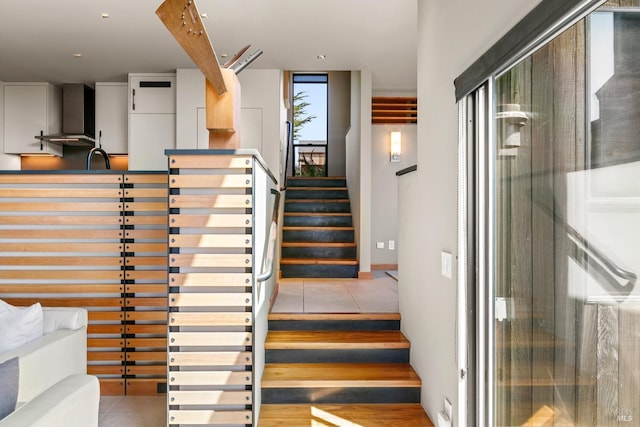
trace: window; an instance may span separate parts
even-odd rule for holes
[[[328,147],[327,137],[328,121],[328,74],[293,74],[293,143],[294,175],[309,176],[326,176],[327,172],[326,162]]]

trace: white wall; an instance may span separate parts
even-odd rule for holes
[[[418,0],[418,101],[419,105],[418,138],[419,147],[417,172],[407,175],[404,181],[413,194],[401,196],[399,224],[399,237],[402,241],[399,252],[400,287],[399,296],[403,330],[411,342],[411,362],[423,381],[422,404],[434,422],[446,396],[454,403],[454,414],[458,407],[457,394],[457,368],[455,354],[456,283],[440,275],[440,251],[448,251],[456,255],[457,133],[457,109],[454,96],[454,79],[535,6],[541,0],[464,0],[450,1]]]
[[[371,185],[372,189],[371,202],[371,262],[373,266],[381,264],[398,264],[397,249],[401,243],[398,238],[397,232],[398,218],[398,178],[395,173],[400,170],[416,164],[417,158],[417,125],[403,124],[401,125],[373,125],[371,139],[372,143],[371,150]],[[399,162],[390,162],[390,131],[402,131],[402,151]],[[395,241],[396,250],[389,250],[389,240]],[[384,242],[384,249],[376,249],[376,242]]]
[[[351,126],[346,138],[346,174],[356,239],[360,272],[366,273],[371,271],[371,190],[371,114],[372,76],[370,71],[365,70],[351,72]]]
[[[328,91],[329,115],[328,120],[329,124],[328,135],[328,176],[345,176],[346,171],[345,156],[346,133],[348,132],[350,125],[350,72],[346,71],[333,71],[328,73],[329,83]]]

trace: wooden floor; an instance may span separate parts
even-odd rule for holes
[[[355,427],[359,426],[366,427],[395,427],[434,426],[426,415],[420,404],[351,404],[347,405],[337,404],[292,404],[290,405],[262,405],[258,427],[301,427],[306,426],[325,427]]]

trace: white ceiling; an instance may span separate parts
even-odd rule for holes
[[[372,73],[374,91],[416,91],[417,0],[196,0],[200,12],[208,15],[204,22],[217,55],[232,55],[246,45],[251,43],[250,53],[258,49],[265,51],[249,68],[288,69],[296,71],[316,71],[369,69]],[[128,72],[169,72],[179,68],[196,68],[155,14],[162,0],[2,0],[0,6],[0,81],[48,81],[55,84],[81,82],[92,84],[96,81],[126,81]],[[319,54],[327,55],[325,60],[316,59]],[[110,19],[101,18],[102,13],[109,13]],[[82,53],[82,58],[74,58],[75,53]]]

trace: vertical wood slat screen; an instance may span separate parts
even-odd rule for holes
[[[253,382],[252,253],[252,181],[252,156],[174,154],[169,156],[169,275],[168,392],[169,398],[168,425],[252,425]]]
[[[167,238],[166,209],[167,175],[77,174],[21,174],[0,174],[0,297],[10,303],[23,306],[39,302],[44,306],[74,306],[86,308],[89,312],[88,341],[88,373],[99,376],[102,395],[121,395],[130,390],[139,394],[139,390],[155,393],[159,368],[164,383],[164,358],[152,351],[146,353],[150,343],[136,341],[140,337],[160,340],[153,345],[163,353],[166,328],[166,245]],[[140,181],[149,181],[154,188],[155,204],[140,206],[145,215],[140,215],[135,204],[142,195],[125,195]],[[138,225],[128,223],[143,221],[148,209],[155,209],[154,224],[139,232]],[[151,286],[137,278],[138,274],[150,275]],[[156,246],[137,249],[138,242]],[[151,271],[138,272],[138,264]],[[155,364],[148,360],[156,356]],[[155,309],[147,311],[150,304]]]

